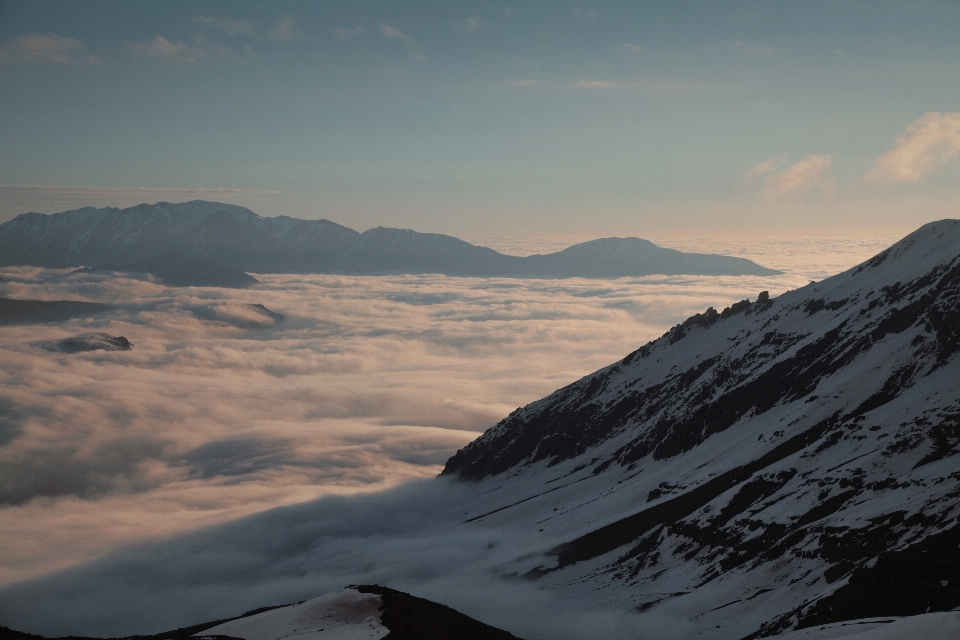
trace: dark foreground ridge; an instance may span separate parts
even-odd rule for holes
[[[381,624],[390,631],[382,640],[520,640],[514,635],[476,620],[449,607],[396,590],[378,585],[352,585],[346,588],[379,596],[382,603],[379,608]],[[225,640],[233,637],[219,634],[202,634],[207,630],[232,621],[250,617],[293,605],[280,605],[259,608],[234,617],[189,626],[157,634],[129,636],[108,640],[184,640],[193,636],[208,640]],[[53,639],[13,630],[0,625],[0,640],[102,640],[81,636],[69,636]],[[285,630],[277,629],[278,633]]]
[[[49,637],[17,631],[0,625],[0,640],[183,640],[224,623],[245,618],[276,609],[292,606],[288,604],[262,607],[249,611],[235,617],[202,623],[150,635],[137,635],[106,639],[83,636],[73,636]],[[229,636],[209,635],[203,637],[210,640],[226,640]]]
[[[176,286],[250,286],[252,278],[244,272],[269,273],[402,274],[438,273],[453,276],[552,278],[611,278],[651,275],[772,275],[780,273],[745,259],[719,255],[686,253],[660,247],[640,238],[605,238],[582,243],[552,254],[523,257],[510,256],[445,235],[379,227],[361,233],[327,220],[304,220],[281,216],[266,219],[243,207],[213,202],[195,201],[176,204],[167,203],[145,204],[125,209],[92,207],[55,214],[26,213],[0,225],[0,266],[25,265],[59,268],[85,266],[97,270],[108,264],[112,270],[149,272]],[[202,285],[204,278],[220,284]]]
[[[399,591],[377,585],[360,585],[355,587],[360,593],[372,593],[381,597],[383,603],[380,608],[381,623],[391,631],[383,640],[519,640],[514,635],[478,621],[449,607]]]

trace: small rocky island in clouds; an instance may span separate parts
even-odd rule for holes
[[[410,274],[436,273],[454,276],[491,276],[541,278],[611,278],[652,275],[774,275],[780,273],[742,258],[708,254],[687,253],[660,247],[640,238],[605,238],[578,244],[556,253],[523,257],[507,255],[445,235],[379,227],[361,233],[327,220],[305,220],[282,216],[266,218],[240,206],[198,200],[179,204],[164,203],[144,204],[125,209],[91,207],[49,215],[28,212],[0,225],[0,266],[27,265],[58,268],[81,267],[91,270],[139,271],[153,274],[174,286],[249,286],[257,281],[243,272],[266,273]]]

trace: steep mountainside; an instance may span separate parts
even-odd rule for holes
[[[623,605],[646,615],[690,620],[692,637],[753,638],[845,620],[946,611],[960,606],[960,253],[960,220],[930,223],[859,267],[771,300],[764,293],[754,302],[742,301],[719,313],[712,309],[692,317],[620,361],[515,412],[448,460],[444,473],[480,483],[464,519],[529,531],[543,540],[543,552],[502,569],[536,581],[559,597]]]
[[[176,204],[160,203],[127,208],[87,208],[50,215],[27,213],[0,225],[0,266],[29,265],[59,268],[84,265],[88,267],[137,264],[158,256],[173,255],[210,261],[248,272],[265,273],[342,273],[346,274],[437,273],[458,276],[567,277],[606,278],[655,274],[770,275],[778,273],[745,259],[714,255],[681,253],[635,238],[611,238],[584,243],[554,254],[525,257],[508,256],[484,247],[479,247],[450,236],[379,227],[360,233],[327,220],[300,220],[284,216],[266,219],[243,207],[203,201]]]

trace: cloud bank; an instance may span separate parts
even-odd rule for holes
[[[271,604],[300,600],[359,581],[387,584],[449,605],[528,638],[685,637],[682,622],[666,619],[638,630],[631,616],[557,598],[523,581],[504,580],[532,542],[480,523],[465,528],[458,520],[466,489],[433,477],[449,455],[514,409],[623,356],[694,312],[769,290],[773,295],[857,263],[888,244],[888,239],[761,241],[751,237],[738,244],[716,239],[671,245],[683,250],[741,255],[794,273],[770,278],[651,277],[611,281],[450,278],[441,276],[349,277],[325,275],[259,275],[262,284],[242,290],[163,287],[150,277],[136,278],[22,267],[0,269],[0,295],[17,298],[89,300],[119,305],[117,313],[58,324],[5,327],[0,336],[0,574],[0,619],[7,625],[51,635],[78,633],[108,635],[158,631]],[[72,336],[100,333],[129,338],[132,350],[64,352],[43,347]],[[519,254],[542,250],[545,242],[517,243],[507,245]],[[281,321],[250,306],[258,304],[286,316]],[[38,577],[85,560],[93,563]]]
[[[960,151],[960,112],[943,113],[929,112],[912,123],[897,140],[894,147],[878,158],[873,167],[863,176],[867,182],[879,185],[918,184],[937,168],[954,158]]]
[[[165,62],[178,64],[197,65],[216,58],[232,56],[233,52],[222,45],[206,44],[202,38],[198,38],[191,44],[180,42],[171,42],[161,35],[157,34],[154,38],[146,41],[130,42],[127,47],[134,53]]]
[[[358,277],[319,275],[260,275],[261,284],[247,290],[166,288],[147,275],[141,279],[32,268],[3,269],[0,294],[13,298],[95,300],[119,306],[115,313],[50,325],[5,327],[0,337],[0,439],[0,583],[23,578],[92,558],[129,541],[168,535],[319,496],[380,490],[408,480],[436,475],[447,457],[513,410],[623,356],[692,313],[766,290],[777,291],[806,282],[803,277],[751,278],[654,277],[613,281],[450,278],[439,276]],[[126,337],[135,347],[128,351],[65,352],[43,348],[71,337],[101,333]],[[285,315],[282,321],[251,304]]]
[[[134,547],[87,566],[0,592],[0,618],[7,624],[49,634],[80,633],[114,636],[137,632],[155,632],[197,622],[231,616],[261,606],[299,601],[355,583],[387,584],[448,605],[532,640],[582,640],[641,637],[682,638],[685,630],[681,620],[645,618],[642,629],[632,615],[579,602],[561,601],[526,580],[512,580],[504,575],[515,559],[538,548],[542,541],[480,524],[463,525],[458,521],[459,505],[470,496],[470,487],[439,479],[407,485],[387,492],[350,497],[331,497],[310,503],[282,508],[165,542]]]

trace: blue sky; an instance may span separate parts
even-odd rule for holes
[[[642,235],[648,233],[797,232],[911,227],[957,213],[960,197],[960,8],[957,2],[835,2],[270,2],[0,2],[0,221],[29,210],[52,212],[89,204],[99,206],[201,198],[245,204],[261,214],[327,218],[360,229],[381,224],[465,236],[527,234]]]

